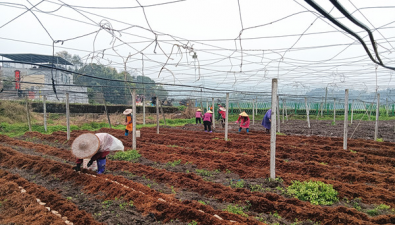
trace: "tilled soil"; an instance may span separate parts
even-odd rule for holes
[[[366,206],[384,204],[395,207],[395,168],[395,150],[392,143],[355,139],[349,140],[349,150],[343,150],[341,138],[313,136],[277,136],[276,173],[285,182],[274,184],[265,181],[269,174],[270,136],[263,131],[253,130],[248,134],[229,133],[230,141],[224,141],[222,133],[207,133],[200,131],[190,131],[188,126],[181,128],[161,128],[159,136],[154,128],[141,128],[142,137],[138,139],[137,148],[144,159],[135,163],[123,161],[108,160],[107,168],[111,174],[92,177],[90,171],[70,176],[73,172],[69,163],[74,160],[67,148],[77,136],[88,131],[73,131],[68,142],[64,132],[55,132],[51,136],[33,132],[26,134],[25,140],[35,138],[55,143],[63,143],[66,149],[62,149],[46,144],[33,143],[0,136],[0,141],[4,144],[0,148],[0,166],[9,169],[26,169],[47,175],[55,175],[63,182],[71,181],[83,187],[83,192],[89,194],[102,193],[102,200],[121,198],[126,202],[133,201],[137,211],[145,216],[152,213],[158,221],[169,222],[176,219],[187,222],[194,220],[202,224],[230,224],[234,221],[245,224],[260,224],[253,216],[257,216],[271,223],[269,215],[276,213],[283,218],[282,224],[289,224],[295,220],[302,221],[310,220],[324,224],[395,224],[395,215],[388,212],[382,215],[372,217],[361,211],[355,210],[349,201],[359,201]],[[330,207],[317,206],[285,195],[281,191],[293,180],[316,180],[331,184],[338,191],[340,199],[347,199],[347,204],[342,202]],[[248,217],[222,211],[227,204],[216,204],[216,202],[230,203],[248,206]],[[108,132],[123,141],[126,149],[130,149],[132,145],[131,137],[125,137],[122,131],[104,128],[97,132]],[[33,156],[19,149],[13,149],[8,146],[31,149],[43,155]],[[156,182],[159,188],[165,189],[164,193],[146,186],[152,181]],[[231,186],[243,179],[246,185],[238,188]],[[255,191],[251,188],[257,184],[265,190]],[[170,166],[169,162],[180,162],[177,166]],[[139,178],[131,179],[127,174],[134,174]],[[203,204],[195,200],[207,201],[210,205]],[[122,184],[137,191],[130,192]],[[44,154],[58,158],[44,158]],[[225,220],[216,219],[216,215]]]

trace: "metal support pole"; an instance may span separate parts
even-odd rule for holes
[[[307,99],[305,96],[305,101],[306,115],[307,120],[308,128],[310,128],[310,125],[309,112],[310,111],[307,103]]]
[[[278,87],[277,79],[272,79],[272,100],[271,98],[272,104],[271,106],[272,112],[271,118],[275,119],[272,119],[270,133],[271,131],[270,144],[270,178],[274,180],[275,178],[275,165],[276,145],[276,123],[277,95],[277,85]]]
[[[71,139],[70,138],[70,120],[69,115],[70,117],[69,108],[69,93],[66,93],[66,115],[67,131],[67,140]]]
[[[157,134],[159,134],[159,101],[157,96],[156,101],[156,107],[157,121]]]
[[[327,114],[328,116],[328,112],[327,99],[327,95],[328,89],[326,86],[325,93],[325,100],[324,105],[326,108]]]
[[[225,141],[229,140],[228,139],[228,125],[229,109],[229,93],[226,93],[226,111],[225,126]]]
[[[46,95],[44,95],[43,98],[43,111],[44,123],[44,127],[46,133],[47,131],[47,122],[46,107]]]
[[[216,113],[214,112],[215,110],[214,102],[214,98],[212,98],[212,102],[213,114],[212,121],[213,119],[213,129],[215,129],[215,119]]]
[[[376,142],[378,135],[378,129],[379,113],[379,106],[380,106],[379,102],[380,98],[380,94],[378,92],[377,94],[377,98],[376,113],[376,117],[375,130],[374,139]]]
[[[347,150],[347,145],[348,127],[348,102],[349,90],[347,89],[345,89],[345,94],[344,111],[344,127],[343,144],[343,149],[346,150]]]
[[[133,125],[132,130],[132,150],[136,150],[136,127],[137,123],[136,122],[137,118],[136,103],[136,89],[133,89],[132,96],[132,110],[133,112],[132,117],[133,115],[132,121]]]

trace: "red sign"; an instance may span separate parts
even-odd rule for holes
[[[15,81],[16,81],[15,85],[15,89],[20,90],[20,79],[21,81],[20,76],[20,72],[19,70],[15,70]]]

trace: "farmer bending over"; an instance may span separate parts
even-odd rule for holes
[[[241,133],[242,128],[246,128],[246,131],[248,134],[249,130],[250,120],[247,113],[245,112],[243,112],[239,114],[239,117],[237,121],[236,120],[236,124],[240,121],[239,133],[240,131]]]
[[[121,141],[113,136],[107,133],[98,133],[94,134],[90,133],[86,133],[77,137],[73,142],[71,147],[73,155],[77,158],[76,162],[77,166],[72,168],[76,171],[81,171],[81,164],[83,163],[83,159],[90,159],[86,167],[90,167],[96,159],[98,168],[97,173],[100,174],[104,173],[105,169],[106,161],[106,156],[112,151],[124,151],[124,147]]]

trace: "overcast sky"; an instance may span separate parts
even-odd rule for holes
[[[395,88],[392,79],[393,71],[374,64],[369,58],[359,41],[324,18],[305,1],[277,0],[192,0],[178,1],[152,0],[138,1],[144,6],[144,12],[137,1],[67,0],[30,0],[15,0],[11,2],[0,1],[0,53],[31,53],[51,55],[53,40],[61,40],[65,42],[55,44],[55,52],[66,50],[71,54],[78,54],[86,61],[112,66],[121,71],[125,69],[136,74],[148,76],[158,82],[177,84],[185,84],[220,89],[229,89],[243,91],[271,91],[271,78],[279,78],[279,93],[303,94],[313,88],[333,87],[337,90],[358,89],[373,92],[377,89]],[[388,66],[394,66],[395,26],[395,1],[385,0],[341,0],[340,3],[356,18],[371,29],[376,41],[379,54],[384,64]],[[326,11],[361,37],[374,55],[372,46],[366,32],[349,21],[328,1],[316,1]],[[26,12],[26,8],[37,5],[32,11]],[[197,60],[191,57],[196,52]]]

